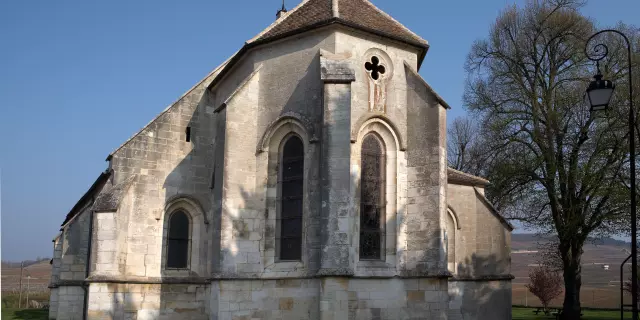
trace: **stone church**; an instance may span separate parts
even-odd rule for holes
[[[448,168],[446,158],[446,116],[449,106],[418,73],[430,44],[366,0],[305,0],[292,10],[279,10],[276,20],[107,157],[107,168],[66,216],[59,235],[55,238],[49,319],[197,319],[238,320],[271,319],[511,319],[510,235],[513,228],[483,196],[487,180]]]

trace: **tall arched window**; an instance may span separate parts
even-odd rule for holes
[[[448,270],[455,273],[455,249],[456,225],[453,218],[453,214],[448,211],[444,233],[444,244],[446,252],[447,260]]]
[[[189,235],[190,231],[190,225],[189,218],[184,211],[179,210],[172,213],[169,220],[167,243],[167,258],[166,267],[172,269],[183,269],[188,268],[190,245],[190,239]]]
[[[279,259],[285,261],[296,261],[301,259],[302,241],[303,188],[304,174],[304,145],[302,141],[298,136],[292,135],[286,141],[282,150],[280,170],[280,211],[277,223],[279,229],[277,242],[279,245]]]
[[[361,260],[374,260],[383,259],[383,251],[385,244],[385,161],[384,147],[382,141],[374,134],[369,134],[363,139],[361,153],[361,187],[360,232],[359,255]]]

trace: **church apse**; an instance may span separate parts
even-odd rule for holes
[[[79,279],[89,285],[84,311],[89,319],[209,319],[230,320],[253,319],[456,319],[462,315],[470,319],[491,319],[484,310],[505,310],[498,298],[510,291],[507,248],[510,233],[500,224],[486,225],[492,234],[485,239],[475,234],[476,216],[497,217],[495,211],[473,211],[451,221],[447,205],[484,203],[474,192],[455,200],[447,182],[451,174],[446,165],[446,103],[417,73],[429,44],[368,2],[363,0],[309,0],[281,14],[276,22],[254,38],[109,156],[110,185],[99,194],[115,199],[109,208],[95,206],[89,277]],[[57,311],[50,318],[82,318],[82,312],[68,316]],[[482,274],[504,277],[487,281],[475,276]],[[474,239],[474,245],[461,246],[459,238]],[[486,242],[492,250],[481,251]]]

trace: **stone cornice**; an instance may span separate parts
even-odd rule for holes
[[[451,281],[462,282],[471,282],[494,281],[510,281],[516,278],[515,277],[515,276],[511,274],[507,274],[509,275],[497,275],[475,276],[454,276],[449,280]]]
[[[324,269],[314,274],[299,275],[288,277],[261,277],[257,276],[225,275],[215,275],[211,278],[197,277],[166,277],[162,278],[152,277],[147,278],[139,277],[107,276],[96,276],[88,278],[84,280],[62,280],[48,286],[50,288],[55,288],[69,286],[85,286],[91,283],[137,284],[208,284],[215,281],[225,280],[229,281],[234,280],[280,280],[303,279],[338,278],[369,279],[390,279],[394,278],[403,279],[447,279],[454,282],[471,282],[494,281],[510,281],[516,278],[512,275],[462,276],[456,276],[449,273],[431,274],[389,275],[391,276],[365,276],[350,274],[345,270]]]
[[[210,281],[210,279],[202,277],[137,277],[115,276],[91,276],[84,281],[87,283],[109,283],[132,284],[208,284]]]

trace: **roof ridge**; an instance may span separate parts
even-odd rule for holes
[[[247,41],[245,42],[247,43],[251,43],[255,41],[270,31],[274,28],[282,23],[287,19],[295,12],[311,0],[304,0],[292,9],[286,12],[284,12],[284,17],[282,18],[277,19],[271,24],[270,25],[255,36]]]
[[[395,19],[387,13],[380,9],[371,2],[371,1],[367,0],[363,0],[361,1],[366,3],[375,10],[383,15],[395,23],[405,31],[409,33],[418,39],[423,41],[424,43],[428,45],[428,41],[424,39],[420,36],[411,30]],[[350,0],[345,0],[348,1],[352,1]]]

